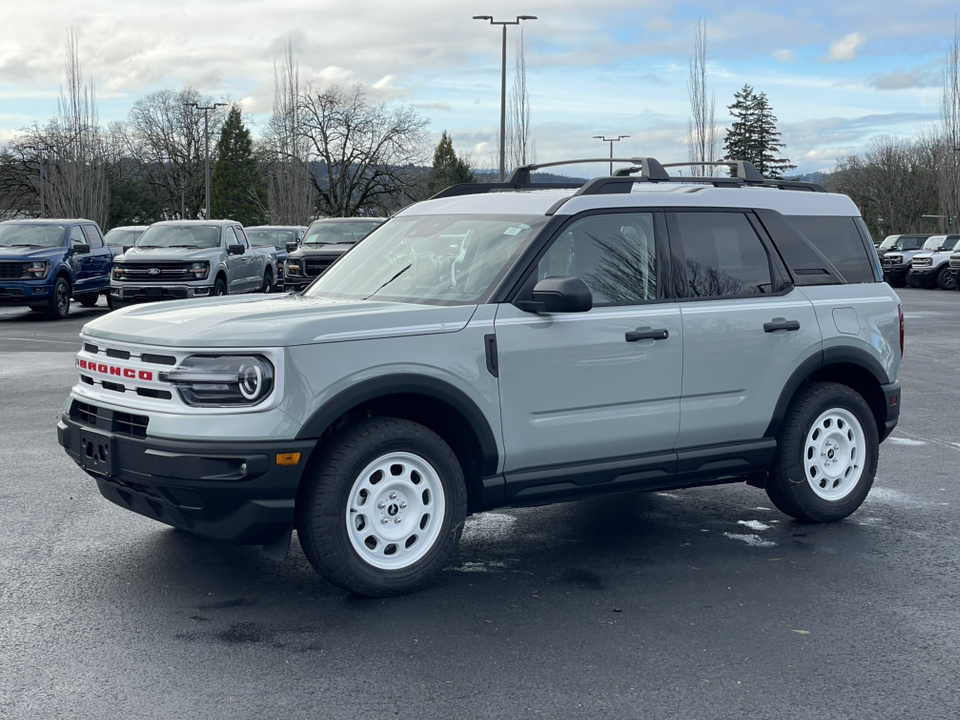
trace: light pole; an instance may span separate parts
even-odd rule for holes
[[[208,111],[227,105],[227,103],[215,103],[211,106],[201,106],[197,103],[193,102],[184,103],[185,107],[193,107],[204,112],[205,163],[205,219],[211,219],[210,200],[210,179],[209,154]]]
[[[507,25],[519,25],[522,20],[536,20],[537,16],[527,15],[516,16],[516,21],[495,21],[493,16],[485,15],[472,16],[476,20],[488,20],[491,25],[502,25],[502,57],[501,80],[501,98],[500,131],[499,174],[499,181],[503,183],[505,175],[505,127],[506,83],[506,53]]]
[[[609,168],[609,174],[612,176],[613,143],[629,137],[631,137],[626,135],[620,135],[615,138],[607,138],[601,135],[602,136],[593,136],[594,139],[599,139],[606,142],[610,142],[610,156],[611,160]]]

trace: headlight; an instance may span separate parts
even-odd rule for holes
[[[32,279],[42,279],[46,277],[49,272],[50,265],[48,261],[35,261],[29,263],[27,267],[27,274]]]
[[[300,275],[300,267],[299,263],[291,262],[286,260],[284,272],[288,275]]]
[[[209,262],[193,262],[188,272],[192,275],[194,280],[201,280],[206,278],[209,273]]]
[[[112,273],[112,277],[115,279],[122,279],[125,273],[126,269],[124,266],[114,263]]]
[[[274,369],[269,360],[259,355],[195,355],[185,359],[176,370],[159,374],[159,380],[170,382],[177,390],[180,396],[187,405],[213,407],[250,406],[258,404],[270,395],[274,388]]]

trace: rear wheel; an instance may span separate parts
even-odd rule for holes
[[[383,597],[412,591],[435,574],[450,561],[462,532],[466,509],[466,493],[462,470],[454,453],[440,437],[420,424],[398,418],[370,418],[343,429],[319,459],[311,476],[306,478],[296,500],[296,525],[300,542],[309,561],[324,578],[346,590],[369,597]]]
[[[936,279],[936,283],[938,287],[944,290],[952,290],[957,288],[957,283],[956,276],[951,273],[949,267],[943,267],[938,273]]]
[[[84,307],[95,307],[99,299],[99,293],[89,293],[78,296],[77,301]]]
[[[261,293],[270,293],[273,288],[273,276],[271,268],[267,268],[264,274],[263,279],[260,290]]]
[[[766,489],[771,501],[783,512],[802,521],[815,522],[829,522],[845,518],[859,508],[872,486],[878,461],[879,438],[876,422],[868,405],[861,395],[849,387],[838,383],[823,382],[810,385],[796,399],[789,410],[778,439],[779,448],[777,460],[769,476]]]

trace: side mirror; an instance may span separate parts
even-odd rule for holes
[[[79,254],[81,255],[85,254],[89,254],[91,250],[90,246],[86,244],[75,244],[71,246],[75,254]]]
[[[539,281],[532,290],[533,301],[518,301],[517,306],[525,312],[548,313],[587,312],[593,308],[592,294],[589,288],[583,280],[577,277],[550,277]]]
[[[245,250],[244,246],[240,244],[226,246],[228,254],[233,255],[240,255],[244,254]]]
[[[285,248],[288,253],[294,252],[299,249],[299,245],[296,241],[286,242]]]

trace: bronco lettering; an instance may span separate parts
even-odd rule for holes
[[[130,379],[138,379],[144,381],[153,381],[154,377],[154,372],[142,370],[138,371],[134,369],[94,362],[85,360],[81,358],[77,358],[77,364],[79,368],[106,375],[111,375],[120,376]]]

